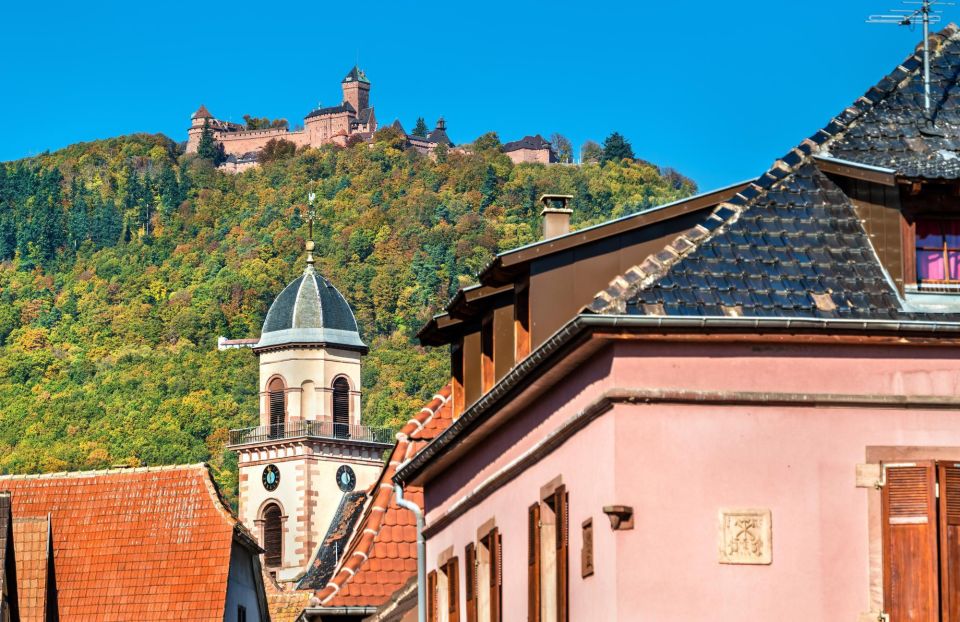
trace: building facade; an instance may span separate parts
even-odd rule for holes
[[[839,620],[944,621],[960,617],[957,582],[960,427],[955,415],[960,374],[960,307],[953,260],[960,205],[957,99],[960,37],[952,25],[931,39],[932,117],[923,109],[921,59],[912,55],[860,99],[755,180],[570,234],[561,233],[534,245],[501,254],[420,333],[422,343],[451,348],[452,424],[396,471],[395,483],[424,489],[428,619],[434,621],[637,619]],[[564,218],[565,210],[544,210],[546,218]]]

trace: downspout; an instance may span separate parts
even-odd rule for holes
[[[425,540],[423,535],[424,525],[423,513],[417,504],[403,498],[403,489],[400,484],[395,483],[394,488],[396,501],[399,506],[409,510],[414,513],[416,520],[417,544],[417,591],[418,613],[418,622],[426,622],[426,559]]]

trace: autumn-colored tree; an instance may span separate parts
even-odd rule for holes
[[[263,164],[279,160],[287,159],[294,156],[296,152],[296,144],[291,141],[283,139],[269,139],[257,156],[258,163]]]

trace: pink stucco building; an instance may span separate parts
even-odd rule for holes
[[[452,423],[398,469],[393,482],[424,489],[428,619],[436,621],[699,620],[835,620],[944,621],[960,619],[960,349],[960,121],[957,76],[960,72],[960,35],[953,24],[932,38],[931,87],[936,114],[923,111],[921,59],[912,55],[813,137],[806,139],[755,180],[568,234],[571,200],[544,209],[546,240],[501,254],[419,333],[423,344],[451,348]]]

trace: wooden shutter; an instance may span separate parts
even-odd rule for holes
[[[338,438],[349,438],[350,434],[349,428],[350,420],[350,405],[349,384],[346,379],[341,377],[334,381],[333,386],[333,410],[334,436]]]
[[[448,561],[447,568],[448,604],[448,618],[449,622],[459,622],[459,593],[458,558],[454,557]]]
[[[569,622],[569,536],[568,497],[564,486],[560,486],[554,494],[554,505],[556,517],[556,552],[557,604],[557,622]]]
[[[528,622],[540,622],[540,507],[539,503],[530,506],[528,513]]]
[[[940,554],[940,577],[942,622],[960,622],[960,462],[949,461],[938,463],[939,478]]]
[[[283,429],[285,421],[285,395],[283,389],[271,390],[269,394],[270,434],[271,438],[283,438],[284,434]]]
[[[282,565],[282,518],[279,506],[272,504],[265,509],[263,516],[264,518],[264,537],[265,563],[267,567],[274,567]]]
[[[490,616],[491,622],[499,622],[502,618],[501,597],[502,599],[502,562],[501,537],[497,528],[494,528],[488,537],[488,549],[490,553]]]
[[[467,622],[477,622],[477,562],[475,545],[472,542],[467,544],[465,551],[465,589],[466,611],[466,618]]]
[[[935,490],[935,469],[932,461],[885,465],[886,482],[882,490],[883,555],[885,567],[884,578],[884,610],[890,617],[890,622],[936,622],[938,614],[937,528]]]
[[[427,618],[428,622],[437,622],[437,574],[435,570],[428,573],[427,582]]]

